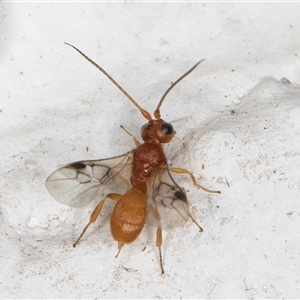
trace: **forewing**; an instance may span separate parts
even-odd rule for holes
[[[131,173],[132,158],[133,156],[131,151],[126,154],[108,159],[98,160],[91,160],[75,162],[62,167],[51,174],[46,181],[46,187],[50,194],[58,201],[72,207],[81,207],[89,204],[104,187],[113,182],[118,178],[122,180],[122,178],[128,181]]]
[[[154,224],[157,226],[161,226],[161,228],[172,228],[182,226],[188,220],[189,216],[189,212],[187,198],[185,193],[177,184],[172,177],[169,170],[167,166],[160,169],[149,181],[148,185],[149,209],[148,219],[150,223]],[[158,219],[158,215],[160,219],[160,225]]]

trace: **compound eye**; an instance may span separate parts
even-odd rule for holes
[[[164,122],[162,124],[162,132],[167,135],[173,134],[174,133],[174,129],[172,125],[170,123]]]
[[[152,125],[149,123],[147,123],[143,125],[141,129],[141,131],[146,130],[151,130],[152,129]]]

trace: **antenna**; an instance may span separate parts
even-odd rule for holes
[[[74,46],[70,44],[65,42],[66,45],[68,45],[73,48],[79,53],[87,60],[99,70],[109,79],[110,79],[113,84],[132,102],[138,109],[147,120],[150,121],[152,118],[150,114],[145,110],[126,92],[110,75],[101,67],[95,62],[87,56],[84,53]]]
[[[154,117],[157,119],[161,119],[160,110],[160,108],[165,98],[172,89],[175,86],[183,79],[195,69],[204,59],[202,59],[188,71],[184,74],[171,85],[166,91],[163,95],[155,111],[154,112]]]
[[[101,72],[119,89],[134,105],[148,121],[152,120],[152,119],[151,115],[138,104],[113,78],[101,67],[76,47],[69,43],[65,42],[66,45],[68,45],[74,49],[79,53],[88,61],[93,65]],[[157,107],[154,112],[154,117],[158,120],[162,119],[161,118],[160,112],[160,108],[164,100],[170,91],[183,79],[195,69],[204,59],[202,59],[189,70],[173,83],[166,91],[159,102]]]

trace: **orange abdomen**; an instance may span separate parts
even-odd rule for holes
[[[132,188],[125,193],[117,202],[112,213],[110,221],[111,231],[113,238],[117,241],[122,244],[127,244],[133,242],[139,235],[142,230],[145,223],[147,212],[147,195],[143,192],[134,188]]]

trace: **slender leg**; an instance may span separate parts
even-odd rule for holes
[[[162,254],[161,250],[162,242],[162,231],[161,227],[160,216],[157,210],[152,207],[149,207],[150,210],[155,219],[156,219],[158,227],[157,226],[156,237],[156,246],[158,247],[159,253],[159,257],[160,263],[161,273],[164,274],[164,271],[162,259]]]
[[[200,232],[204,231],[203,230],[203,229],[194,218],[190,213],[189,216],[192,222],[198,227]],[[181,188],[184,192],[186,195],[186,189],[185,191],[184,187],[181,187]]]
[[[88,223],[83,230],[81,234],[77,240],[73,245],[73,247],[76,247],[82,237],[90,225],[95,222],[100,213],[107,198],[109,198],[115,201],[118,201],[122,195],[121,194],[111,193],[109,194],[108,194],[101,200],[92,213],[90,217],[90,219]]]
[[[140,145],[141,144],[133,134],[132,134],[126,129],[125,128],[122,124],[120,127],[130,136],[132,137],[136,146],[136,147]]]
[[[200,232],[204,231],[203,230],[203,229],[197,222],[190,213],[189,216],[194,224],[198,227]]]
[[[207,189],[202,186],[198,184],[193,174],[189,171],[185,169],[181,168],[175,168],[171,167],[168,169],[172,172],[182,174],[188,174],[191,178],[192,181],[195,186],[202,189],[207,192],[212,193],[220,194],[222,192],[218,191],[214,191]]]
[[[130,180],[129,182],[126,178],[119,174],[116,174],[117,177],[125,184],[131,187],[132,187],[132,183],[131,185]]]
[[[164,270],[162,260],[161,245],[162,247],[162,230],[159,226],[157,229],[156,236],[156,246],[158,247],[159,251],[159,257],[161,270],[162,274],[164,274]]]

